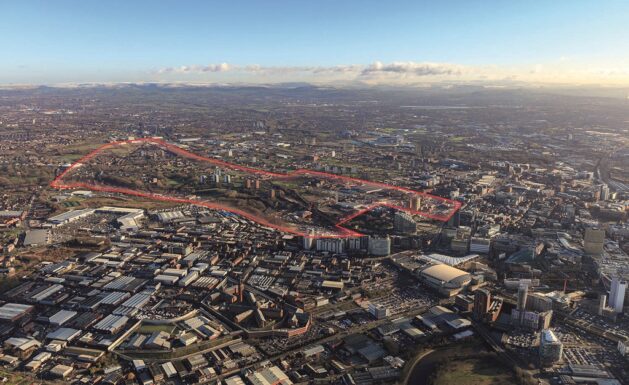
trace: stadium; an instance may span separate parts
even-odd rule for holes
[[[449,297],[454,296],[470,284],[472,278],[470,274],[462,270],[443,264],[435,264],[421,270],[419,274],[423,281],[425,283],[443,295]]]

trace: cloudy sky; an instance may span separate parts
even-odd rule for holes
[[[143,82],[230,83],[271,83],[286,82],[392,84],[470,83],[509,84],[533,83],[629,85],[629,0],[529,0],[431,1],[269,0],[259,1],[57,0],[53,1],[1,0],[0,5],[0,84],[35,84]]]

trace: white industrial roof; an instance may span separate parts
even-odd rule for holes
[[[477,254],[472,254],[462,257],[455,257],[436,253],[432,253],[427,255],[421,255],[420,258],[427,260],[431,262],[436,262],[444,264],[451,266],[457,266],[466,262],[474,259],[480,256]]]
[[[125,316],[109,315],[94,326],[94,329],[104,331],[111,331],[123,326],[128,322],[129,318]]]
[[[47,334],[46,338],[48,339],[65,341],[69,341],[74,339],[80,334],[80,330],[75,329],[71,328],[60,328],[56,330]]]
[[[65,310],[61,310],[56,313],[50,317],[48,319],[49,323],[52,324],[57,325],[61,325],[65,323],[75,316],[78,313],[75,311]]]
[[[0,307],[0,320],[12,320],[14,317],[19,316],[33,309],[33,306],[29,305],[14,303],[8,303]]]

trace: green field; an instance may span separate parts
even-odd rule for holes
[[[17,372],[11,372],[1,369],[0,372],[0,379],[7,378],[5,384],[12,385],[27,385],[33,383],[33,377],[26,374],[22,374]]]
[[[491,357],[473,358],[451,361],[442,365],[436,372],[431,382],[432,385],[511,385],[517,383],[513,373]]]
[[[137,333],[147,334],[152,333],[158,331],[164,331],[170,334],[172,334],[173,330],[175,329],[176,325],[172,324],[161,324],[155,325],[147,324],[143,324],[138,328]]]
[[[94,150],[104,143],[94,142],[90,141],[90,142],[77,143],[63,148],[59,151],[59,157],[64,161],[69,162],[73,162],[81,158],[90,152]]]

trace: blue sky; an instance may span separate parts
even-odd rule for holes
[[[29,83],[170,81],[195,82],[354,81],[404,83],[412,84],[427,81],[498,81],[511,80],[539,82],[555,79],[566,82],[626,83],[629,76],[629,1],[537,1],[357,1],[299,0],[233,1],[56,0],[52,1],[1,0],[0,55],[0,83]]]

